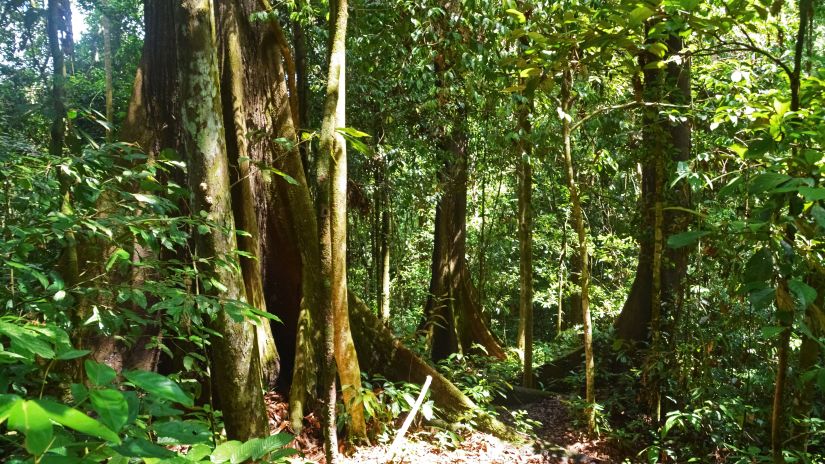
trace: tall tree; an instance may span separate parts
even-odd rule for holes
[[[105,103],[105,115],[108,125],[106,129],[106,139],[111,142],[113,133],[114,105],[113,101],[114,97],[112,60],[113,60],[111,21],[109,12],[105,9],[109,6],[105,1],[102,6],[103,10],[100,20],[102,29],[104,46]]]
[[[234,4],[228,3],[219,26],[222,39],[221,55],[223,63],[221,85],[224,121],[233,123],[226,132],[227,149],[231,165],[237,168],[229,172],[232,186],[234,216],[238,229],[245,231],[238,239],[239,249],[247,255],[240,258],[240,262],[247,300],[250,305],[262,311],[267,311],[260,265],[257,259],[260,255],[260,235],[255,207],[256,199],[253,189],[252,166],[248,146],[244,86],[243,58],[239,35],[238,14]],[[272,388],[276,385],[280,368],[277,349],[270,325],[267,321],[256,326],[259,354],[262,374],[265,385]]]
[[[456,91],[456,71],[461,65],[460,44],[447,45],[451,26],[463,28],[457,24],[450,24],[451,18],[460,18],[461,2],[448,2],[443,5],[448,14],[441,15],[434,23],[435,33],[439,40],[434,63],[436,95],[441,117],[445,118],[435,130],[434,137],[439,160],[438,181],[441,192],[436,206],[429,290],[424,312],[425,316],[424,327],[430,341],[432,359],[438,361],[456,352],[470,352],[476,343],[489,355],[503,360],[506,354],[483,320],[478,292],[472,282],[466,260],[467,212],[467,191],[469,156],[467,119],[468,109]]]
[[[517,107],[518,140],[517,144],[518,210],[519,268],[520,291],[519,308],[518,345],[522,354],[523,370],[522,384],[526,387],[533,387],[533,374],[532,370],[533,354],[533,272],[532,255],[533,251],[532,184],[532,150],[530,115],[531,104],[528,95],[520,95]]]
[[[347,156],[345,139],[338,129],[346,127],[345,82],[346,29],[348,16],[347,0],[331,1],[329,68],[323,118],[320,135],[318,159],[318,206],[321,265],[325,286],[329,287],[332,318],[334,322],[335,359],[343,392],[344,405],[351,419],[351,432],[356,438],[365,437],[366,431],[363,409],[360,399],[361,375],[350,330],[347,294],[346,261],[347,227]],[[333,451],[327,450],[327,459],[331,460]]]
[[[190,188],[194,196],[193,207],[196,212],[205,212],[207,218],[218,226],[217,230],[199,234],[196,239],[198,255],[213,262],[213,271],[226,289],[221,295],[230,300],[243,301],[246,297],[243,279],[233,269],[232,263],[237,247],[229,181],[229,169],[222,113],[217,43],[215,33],[214,12],[211,0],[185,0],[175,12],[175,18],[178,23],[178,55],[181,85],[181,120],[184,144],[188,158],[188,176]],[[215,389],[220,401],[229,438],[244,440],[267,433],[266,410],[264,406],[256,333],[250,321],[234,319],[226,309],[217,313],[213,326],[222,337],[213,341],[211,351]],[[221,265],[218,259],[228,262]]]
[[[617,338],[628,341],[648,341],[652,332],[657,336],[662,313],[673,312],[682,303],[689,248],[666,248],[663,241],[668,237],[686,231],[692,216],[685,212],[691,205],[689,184],[682,180],[669,190],[666,174],[674,171],[676,162],[689,160],[691,149],[691,129],[688,117],[668,118],[662,107],[669,105],[685,109],[691,101],[690,58],[684,51],[683,39],[676,30],[664,34],[648,23],[647,44],[659,43],[666,52],[663,57],[649,51],[643,51],[638,60],[643,73],[641,94],[636,97],[645,103],[642,121],[642,134],[645,153],[642,159],[642,191],[640,201],[641,220],[638,263],[632,287],[615,325]],[[658,67],[659,62],[668,63],[662,68]]]
[[[66,74],[65,55],[67,44],[65,40],[61,40],[61,32],[66,38],[66,15],[65,8],[71,8],[67,0],[49,0],[47,11],[47,36],[53,66],[52,77],[52,104],[53,116],[50,133],[49,154],[56,159],[62,158],[66,136],[67,111],[66,106]],[[74,231],[70,229],[66,233],[61,262],[63,278],[67,288],[73,289],[79,283],[80,275],[77,240]],[[61,213],[69,217],[74,216],[74,210],[71,185],[71,176],[66,168],[59,171]],[[83,346],[80,328],[84,315],[78,301],[71,314],[77,345]]]
[[[784,403],[790,353],[790,341],[793,328],[795,304],[790,292],[789,276],[780,270],[776,292],[776,306],[777,318],[781,328],[777,349],[777,364],[771,418],[771,447],[774,464],[786,462],[783,450],[785,446],[783,439],[785,426]],[[807,36],[812,32],[808,30],[814,10],[814,0],[800,0],[798,4],[799,21],[794,46],[793,66],[788,75],[790,87],[790,111],[796,115],[801,107],[800,93],[803,68],[803,57]],[[795,244],[796,227],[788,225],[784,233],[784,243]],[[791,214],[800,212],[801,208],[794,204],[798,201],[790,196],[788,200],[788,209]],[[798,156],[799,147],[793,146],[793,153]],[[804,175],[809,173],[793,172],[793,174]],[[792,167],[794,172],[800,168]]]
[[[572,310],[580,309],[583,323],[583,342],[585,358],[585,399],[587,403],[587,412],[588,429],[591,434],[595,431],[595,366],[592,339],[593,331],[590,310],[590,270],[588,246],[588,232],[585,224],[579,188],[576,177],[576,170],[573,163],[572,152],[571,122],[575,99],[573,92],[573,70],[568,67],[562,71],[562,79],[560,100],[561,106],[563,153],[565,171],[571,204],[571,214],[578,241],[577,253],[579,273],[578,281],[579,287],[579,301],[580,307]],[[571,62],[578,59],[575,49],[570,52]]]

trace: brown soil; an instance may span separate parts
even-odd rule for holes
[[[539,423],[525,444],[510,443],[481,432],[467,432],[462,434],[457,446],[445,431],[432,427],[423,427],[409,432],[405,443],[392,461],[388,455],[389,444],[376,444],[348,450],[341,448],[341,464],[395,463],[402,464],[432,463],[437,464],[536,464],[549,463],[553,464],[622,463],[628,456],[619,447],[604,439],[591,439],[577,431],[571,422],[567,406],[557,396],[518,408],[525,410],[529,418]],[[306,416],[302,433],[290,445],[301,451],[301,456],[292,462],[325,462],[319,421],[314,415]],[[276,393],[269,393],[266,397],[270,428],[273,433],[284,431],[291,432],[288,419],[288,407],[284,397]],[[500,417],[507,422],[508,412],[502,411]]]

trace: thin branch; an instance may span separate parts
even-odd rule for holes
[[[637,106],[648,107],[681,108],[680,109],[689,108],[689,105],[682,105],[652,102],[641,102],[633,101],[623,104],[599,108],[581,118],[581,119],[574,124],[571,125],[571,132],[576,130],[586,122],[595,117],[604,113],[637,107]]]
[[[725,47],[731,47],[730,49],[722,50],[720,51],[748,51],[759,54],[763,56],[781,68],[787,74],[789,78],[793,79],[793,71],[780,59],[776,57],[768,51],[758,47],[751,40],[751,43],[746,43],[738,41],[726,41],[714,33],[714,37],[719,41],[719,44]],[[750,40],[749,35],[748,38]]]

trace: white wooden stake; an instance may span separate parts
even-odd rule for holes
[[[413,406],[397,434],[388,451],[388,457],[387,462],[392,462],[398,449],[404,440],[404,437],[419,409],[423,402],[426,393],[432,381],[432,377],[428,375],[421,389],[421,391]]]

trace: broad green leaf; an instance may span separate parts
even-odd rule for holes
[[[750,302],[753,306],[757,310],[766,308],[772,304],[775,298],[775,289],[771,287],[767,287],[754,291],[749,294],[748,298]]]
[[[282,462],[279,460],[300,454],[298,450],[293,448],[284,448],[270,453],[268,459],[272,462]]]
[[[231,440],[217,446],[211,455],[210,459],[213,464],[221,464],[226,462],[230,460],[232,455],[238,447],[242,445],[242,442],[235,440]]]
[[[117,390],[109,389],[91,390],[90,395],[91,403],[98,414],[102,422],[114,431],[118,431],[126,424],[128,417],[128,404],[123,394]]]
[[[10,412],[8,419],[8,427],[25,435],[25,440],[24,444],[27,451],[34,455],[39,455],[45,452],[49,447],[52,441],[53,435],[53,427],[48,414],[36,401],[30,400],[16,402]]]
[[[802,310],[806,309],[810,304],[814,302],[817,296],[817,291],[803,281],[796,279],[791,279],[788,283],[788,288],[796,298],[799,304],[799,309]]]
[[[766,326],[761,329],[761,331],[763,338],[770,339],[775,337],[781,333],[785,328],[778,326]]]
[[[765,247],[763,247],[755,253],[748,261],[746,265],[743,277],[745,283],[762,282],[769,280],[773,274],[773,258],[769,249]]]
[[[788,112],[790,108],[790,102],[785,102],[778,99],[774,99],[773,103],[773,107],[777,115],[781,116]]]
[[[192,446],[188,453],[186,454],[186,458],[191,461],[200,461],[204,458],[208,456],[212,453],[211,447],[205,444],[197,444]]]
[[[0,321],[0,334],[4,334],[12,340],[12,346],[16,348],[21,348],[26,352],[48,359],[55,357],[55,352],[46,342],[41,339],[41,335],[25,326],[24,327]]]
[[[506,13],[516,18],[517,19],[519,23],[525,23],[526,19],[525,15],[521,12],[515,9],[510,8],[506,10]]]
[[[94,384],[100,386],[104,386],[110,383],[117,375],[115,370],[107,365],[88,359],[84,361],[85,371],[90,381]]]
[[[38,403],[48,414],[49,419],[64,426],[85,434],[103,439],[118,445],[121,441],[118,435],[98,421],[75,409],[49,400],[37,400]]]
[[[710,231],[688,231],[670,236],[667,241],[668,246],[672,248],[680,248],[691,245],[698,241],[700,238],[710,234]]]
[[[16,406],[18,402],[23,401],[20,397],[16,395],[6,394],[0,394],[0,425],[7,420],[12,409]]]
[[[692,11],[698,7],[702,2],[701,0],[679,0],[679,4],[684,10],[689,12]]]
[[[632,23],[641,24],[653,15],[654,11],[648,7],[644,5],[640,4],[634,9],[630,12],[629,17]]]
[[[763,173],[756,176],[752,179],[749,188],[749,193],[756,194],[771,190],[777,187],[781,184],[791,179],[791,177],[787,175],[778,173],[768,172],[767,173]]]
[[[825,188],[819,187],[799,187],[799,193],[808,201],[814,201],[825,200]]]
[[[263,171],[275,174],[281,177],[285,180],[292,185],[299,185],[299,182],[295,178],[284,172],[275,168],[268,167]]]
[[[664,57],[668,50],[668,46],[661,42],[655,42],[647,46],[648,52],[660,58]]]
[[[125,439],[122,445],[112,447],[116,452],[125,457],[140,458],[159,458],[161,459],[173,457],[177,454],[142,438],[130,438]]]
[[[158,443],[165,444],[189,444],[208,443],[211,439],[211,431],[207,423],[190,420],[185,421],[175,420],[165,422],[157,422],[153,424],[153,429],[158,437]]]
[[[79,404],[88,399],[89,394],[89,390],[84,384],[76,383],[72,383],[70,386],[70,390],[72,395],[72,399],[75,404]]]
[[[818,205],[814,205],[811,209],[811,214],[814,219],[819,226],[821,228],[825,229],[825,208],[823,208]]]
[[[137,200],[142,203],[153,204],[157,204],[158,200],[156,196],[138,193],[133,193],[132,196]]]
[[[124,260],[128,260],[130,257],[129,253],[121,248],[114,251],[107,261],[105,268],[108,272],[114,265],[117,261]]]
[[[86,355],[90,353],[90,350],[84,350],[70,349],[65,351],[59,352],[56,357],[56,359],[61,360],[69,360],[78,358]]]
[[[284,447],[290,443],[294,439],[293,435],[286,433],[277,433],[279,434],[269,436],[261,439],[260,444],[261,445],[256,451],[252,453],[251,458],[254,460],[259,460],[265,455]]]
[[[164,399],[179,403],[185,406],[192,407],[194,403],[193,399],[182,390],[179,385],[166,377],[157,373],[139,370],[133,371],[124,371],[123,376],[138,387],[152,394]]]
[[[661,437],[666,437],[670,429],[676,424],[680,417],[679,415],[679,411],[675,411],[670,414],[661,430]]]
[[[370,138],[370,135],[354,128],[348,127],[343,127],[341,128],[337,128],[336,131],[343,134],[347,135],[351,137],[359,138],[363,138],[365,137]]]

